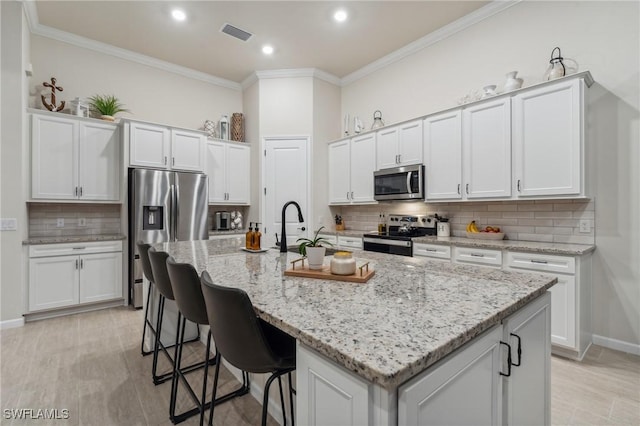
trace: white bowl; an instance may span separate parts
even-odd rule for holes
[[[479,233],[466,232],[467,238],[475,239],[492,240],[500,240],[504,239],[505,234],[501,232],[497,233],[487,232],[477,232]]]

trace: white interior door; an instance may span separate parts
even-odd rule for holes
[[[293,205],[288,207],[286,213],[286,224],[287,244],[291,245],[302,236],[307,236],[307,224],[311,222],[309,205],[308,146],[310,142],[308,137],[286,138],[274,138],[264,139],[265,153],[263,167],[264,172],[263,199],[264,210],[262,227],[263,239],[262,247],[274,246],[276,232],[281,239],[281,214],[283,205],[290,201],[295,201],[300,205],[304,219],[304,223],[299,223],[297,209]]]

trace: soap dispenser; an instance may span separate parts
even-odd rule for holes
[[[259,231],[259,227],[260,223],[256,223],[255,230],[253,234],[253,247],[251,247],[255,250],[261,250],[261,232]]]
[[[246,241],[245,248],[249,250],[253,249],[253,245],[254,233],[252,225],[254,223],[250,222],[248,230],[246,234],[245,235]]]

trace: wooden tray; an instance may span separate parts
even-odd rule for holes
[[[283,273],[286,276],[292,276],[308,278],[314,278],[328,280],[342,281],[346,282],[363,283],[367,282],[376,272],[372,268],[364,267],[361,274],[361,267],[358,267],[355,274],[349,275],[337,275],[330,273],[330,265],[324,265],[321,270],[312,270],[308,268],[308,266],[303,263],[303,265],[293,265]]]

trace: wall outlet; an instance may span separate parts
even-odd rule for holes
[[[78,221],[78,226],[81,227],[86,227],[86,218],[79,218]]]
[[[57,220],[56,227],[60,228],[64,227],[64,218],[57,218]]]
[[[13,231],[17,230],[17,219],[15,218],[3,218],[1,219],[0,220],[0,231]]]
[[[590,233],[591,231],[591,221],[589,220],[580,220],[579,223],[579,232],[582,233]]]

